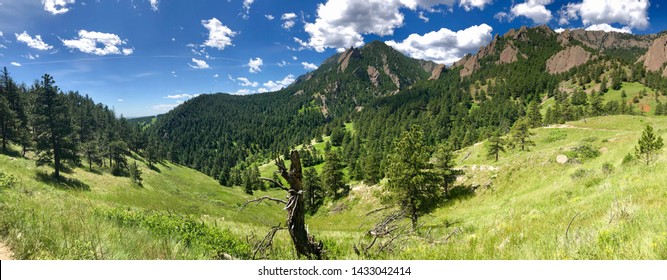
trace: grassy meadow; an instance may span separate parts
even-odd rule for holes
[[[317,214],[306,217],[310,232],[323,241],[329,259],[667,259],[667,152],[649,166],[623,158],[631,155],[645,125],[650,123],[663,138],[667,138],[667,117],[610,116],[594,118],[533,130],[536,146],[527,151],[509,150],[496,162],[486,158],[485,142],[457,151],[459,167],[466,171],[452,191],[453,197],[436,211],[420,218],[421,227],[417,233],[406,233],[389,242],[388,238],[378,240],[374,249],[389,244],[381,250],[370,250],[365,254],[357,254],[354,249],[367,246],[373,241],[365,234],[382,216],[384,212],[371,212],[383,206],[377,198],[383,185],[367,186],[354,181],[350,196],[334,201],[327,201]],[[54,182],[48,175],[50,168],[37,168],[32,160],[0,154],[0,233],[10,246],[18,259],[200,259],[255,258],[292,259],[296,257],[286,231],[279,231],[270,250],[256,253],[254,249],[270,228],[284,222],[286,216],[282,205],[266,202],[241,209],[244,202],[253,198],[240,189],[221,186],[213,179],[193,170],[169,163],[161,163],[151,170],[139,156],[135,158],[144,174],[141,187],[126,177],[114,177],[107,173],[78,168],[66,174],[67,181]],[[266,195],[278,198],[286,196],[281,190],[256,191],[254,198]],[[275,168],[271,162],[260,167],[262,175],[270,177]],[[584,146],[596,152],[597,156],[582,156],[577,148]],[[572,160],[565,164],[556,163],[557,155],[566,155]],[[323,149],[323,144],[315,144],[316,148]]]

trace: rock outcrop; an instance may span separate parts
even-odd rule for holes
[[[547,60],[546,65],[547,72],[551,74],[556,74],[568,71],[568,70],[586,63],[591,59],[591,54],[580,46],[576,45],[574,46],[570,46],[563,50],[557,53]]]
[[[667,61],[667,35],[663,35],[663,36],[655,40],[645,55],[640,58],[640,62],[642,59],[647,71],[660,71]],[[667,66],[663,71],[663,76],[667,77]]]

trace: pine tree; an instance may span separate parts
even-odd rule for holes
[[[345,186],[343,179],[343,175],[342,171],[343,167],[340,159],[336,151],[331,151],[326,154],[325,158],[325,162],[324,166],[322,170],[322,184],[328,196],[337,199],[341,193]]]
[[[597,93],[595,91],[590,94],[589,99],[589,106],[590,104],[589,114],[592,116],[600,116],[604,114],[603,101],[602,96]]]
[[[63,96],[59,94],[59,90],[51,76],[45,74],[42,78],[39,88],[35,106],[35,121],[37,165],[39,166],[53,163],[54,170],[54,177],[59,178],[64,162],[68,162],[72,164],[78,164],[79,160],[75,143],[75,137],[71,117]]]
[[[454,161],[455,157],[453,149],[450,144],[441,144],[437,149],[435,155],[434,153],[435,161],[434,168],[440,179],[443,187],[444,188],[445,198],[449,198],[449,190],[452,185],[456,180],[457,177],[463,175],[464,171],[455,169],[455,163]]]
[[[513,147],[520,147],[521,151],[525,151],[528,146],[535,146],[535,142],[529,139],[534,135],[530,130],[529,120],[525,118],[521,118],[515,122],[515,123],[512,127],[510,134],[511,139],[510,146]]]
[[[505,152],[505,141],[500,137],[498,133],[494,133],[489,139],[488,141],[487,152],[487,157],[490,158],[495,158],[496,163],[499,159],[499,156],[500,152]]]
[[[142,172],[138,165],[136,161],[134,161],[134,162],[131,166],[130,164],[129,171],[131,180],[136,184],[140,186],[142,185],[142,180],[143,180],[141,176],[142,174]]]
[[[8,142],[13,139],[17,118],[16,112],[12,107],[13,100],[17,95],[16,90],[17,90],[16,86],[11,78],[5,66],[2,73],[2,84],[0,84],[0,135],[2,138],[2,148],[3,152],[7,152],[7,148]]]
[[[648,165],[654,160],[653,156],[663,148],[664,144],[663,140],[661,136],[657,136],[653,131],[653,126],[647,125],[640,138],[638,144],[635,148],[635,154],[637,158],[642,160]]]
[[[99,161],[99,143],[95,140],[91,140],[82,144],[82,151],[88,162],[89,168],[89,170],[93,171],[92,164],[95,163]]]
[[[605,75],[602,79],[599,91],[602,93],[607,93],[608,91],[607,85],[608,81]]]
[[[444,199],[444,194],[440,188],[436,174],[428,170],[430,169],[428,148],[425,144],[423,132],[419,126],[413,125],[409,131],[403,133],[394,143],[394,148],[392,153],[388,156],[389,164],[386,170],[388,181],[387,188],[387,192],[383,198],[386,203],[393,205],[398,204],[402,209],[406,211],[410,218],[413,230],[417,230],[418,220],[419,216],[429,213],[435,209]]]
[[[322,186],[321,180],[317,172],[314,168],[308,168],[304,170],[303,178],[304,202],[304,206],[307,212],[314,214],[318,209],[323,202],[324,194],[324,190]]]
[[[543,122],[542,120],[542,116],[540,112],[541,108],[540,109],[541,106],[538,101],[533,100],[529,103],[528,110],[526,115],[529,121],[530,125],[530,126],[534,128],[542,126]]]

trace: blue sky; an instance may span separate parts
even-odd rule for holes
[[[449,64],[487,44],[495,34],[503,34],[511,28],[546,24],[552,28],[582,28],[643,34],[667,30],[667,4],[645,0],[583,0],[561,1],[549,0],[509,1],[487,0],[324,0],[316,1],[256,0],[15,0],[0,0],[0,67],[6,66],[15,80],[29,84],[45,73],[51,73],[60,89],[78,91],[114,108],[117,113],[130,117],[152,115],[165,112],[187,99],[200,94],[223,92],[235,94],[247,94],[276,90],[288,85],[298,76],[310,71],[328,57],[345,48],[357,47],[374,40],[381,40],[409,56]]]

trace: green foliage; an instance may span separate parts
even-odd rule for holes
[[[130,178],[134,183],[140,186],[142,185],[142,176],[141,178],[142,173],[141,169],[138,166],[136,161],[131,165],[129,166],[129,170]]]
[[[513,148],[518,147],[523,151],[527,150],[531,146],[535,146],[535,142],[530,139],[534,134],[534,133],[530,131],[531,124],[529,118],[522,118],[515,122],[511,129],[510,134],[510,139],[509,146]]]
[[[565,153],[568,157],[577,159],[583,161],[595,158],[599,156],[600,156],[600,151],[589,143],[584,143],[573,148],[572,150]]]
[[[614,165],[608,162],[605,162],[602,166],[602,172],[606,174],[607,175],[609,175],[614,172],[615,168]]]
[[[124,227],[137,227],[145,229],[157,236],[171,237],[176,238],[187,247],[197,247],[205,251],[212,259],[223,259],[226,253],[236,257],[248,259],[250,256],[250,246],[242,239],[233,236],[229,230],[223,230],[210,226],[196,218],[188,216],[175,215],[156,212],[142,212],[114,209],[107,211],[98,211],[99,215],[115,222]]]
[[[332,145],[338,147],[336,146],[341,146],[341,145],[346,134],[345,130],[343,127],[337,126],[339,127],[334,128],[332,132],[330,140]]]
[[[392,205],[397,205],[407,213],[411,220],[413,231],[417,228],[418,217],[431,212],[441,203],[444,198],[443,193],[439,185],[439,180],[432,171],[427,171],[431,167],[429,163],[429,153],[428,146],[425,145],[423,133],[420,127],[415,125],[410,130],[403,133],[400,137],[395,140],[393,152],[388,156],[389,164],[386,171],[388,180],[387,187],[387,192],[384,197],[384,201]]]
[[[622,165],[628,165],[634,162],[635,162],[635,157],[630,153],[629,153],[625,155],[622,161]]]
[[[543,139],[544,143],[551,143],[561,141],[567,139],[568,134],[566,131],[562,130],[551,130],[546,138]]]
[[[337,199],[344,194],[345,185],[343,175],[343,166],[340,159],[338,152],[332,150],[325,155],[325,162],[324,166],[322,170],[322,186],[326,192],[327,196]]]
[[[305,168],[303,175],[303,190],[304,206],[307,212],[311,214],[316,213],[319,208],[322,204],[325,196],[324,188],[322,186],[322,182],[317,172],[314,168]]]
[[[72,165],[78,164],[80,159],[77,153],[77,149],[73,127],[69,109],[66,103],[65,97],[59,93],[59,89],[55,86],[52,77],[45,73],[39,86],[37,95],[34,122],[35,130],[38,132],[36,136],[36,153],[38,158],[37,165],[53,164],[55,177],[59,178],[64,163],[68,162]]]
[[[487,145],[487,158],[494,159],[497,161],[499,160],[499,156],[500,152],[505,152],[505,147],[506,143],[504,139],[499,136],[498,133],[494,133],[489,139]]]
[[[448,144],[442,144],[438,146],[434,155],[435,161],[434,166],[433,166],[436,173],[439,177],[443,186],[446,198],[450,197],[449,196],[449,190],[452,185],[456,182],[457,177],[463,175],[464,171],[459,169],[455,169],[456,164],[455,161],[455,157],[453,148]]]
[[[1,171],[0,172],[0,188],[5,188],[13,186],[17,181],[17,178],[11,174],[7,174]]]
[[[664,142],[661,136],[657,135],[653,132],[653,126],[647,125],[643,132],[638,142],[638,146],[635,147],[635,156],[640,159],[648,165],[654,160],[655,160],[654,156],[663,148]]]

